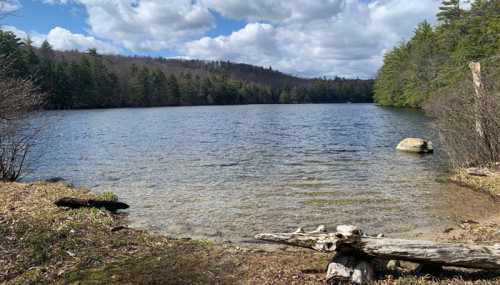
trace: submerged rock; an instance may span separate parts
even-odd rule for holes
[[[415,153],[433,153],[433,146],[431,141],[426,140],[418,138],[407,138],[405,139],[399,143],[396,149],[400,151]]]

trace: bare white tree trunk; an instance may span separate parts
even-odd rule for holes
[[[475,108],[475,118],[476,132],[480,138],[484,138],[484,130],[482,125],[481,114],[481,106],[485,92],[485,90],[482,82],[481,73],[481,64],[478,62],[472,62],[469,64],[473,77],[473,82],[475,93],[475,98],[474,102]]]

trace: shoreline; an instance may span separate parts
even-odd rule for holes
[[[0,234],[7,238],[0,240],[0,250],[6,260],[0,262],[0,283],[12,284],[41,283],[61,284],[75,282],[82,284],[108,283],[113,284],[271,284],[325,284],[325,267],[332,255],[284,246],[255,243],[222,243],[206,240],[178,239],[143,230],[130,228],[126,215],[110,213],[104,210],[85,208],[74,210],[57,208],[53,203],[56,199],[64,197],[108,199],[110,195],[94,194],[83,188],[74,188],[64,183],[35,182],[30,184],[18,183],[0,183]],[[500,218],[499,214],[489,222],[464,224],[446,233],[418,236],[417,239],[429,239],[455,242],[500,243],[500,234],[498,223]],[[448,277],[446,283],[440,283],[413,276],[402,276],[395,280],[381,280],[376,284],[405,284],[410,281],[414,284],[472,284]],[[466,276],[479,280],[480,284],[500,284],[500,276],[484,276],[465,272]]]
[[[500,202],[500,167],[498,166],[494,169],[481,168],[475,169],[476,168],[466,169],[458,169],[454,170],[448,179],[450,182],[466,188],[486,194],[493,198],[496,203]],[[478,174],[472,174],[469,172],[481,172]]]

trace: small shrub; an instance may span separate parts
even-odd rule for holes
[[[114,202],[118,201],[118,197],[115,193],[111,192],[104,192],[99,195],[99,199],[107,201],[114,201]]]
[[[13,78],[9,76],[11,67],[13,62],[8,58],[0,57],[0,181],[15,181],[19,179],[25,166],[27,157],[35,141],[38,130],[28,124],[26,119],[42,106],[43,97],[33,82],[30,78]]]

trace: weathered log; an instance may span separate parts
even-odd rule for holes
[[[470,168],[466,169],[466,171],[467,174],[473,176],[485,177],[489,177],[494,176],[494,173],[489,170],[490,169],[484,168]]]
[[[104,208],[107,210],[114,212],[120,209],[126,209],[130,207],[126,203],[115,201],[100,200],[88,199],[82,199],[65,197],[58,200],[53,203],[59,207],[66,207],[74,209],[86,207],[84,208]]]
[[[303,233],[294,233],[262,234],[256,235],[257,239],[308,248],[323,252],[337,252],[346,253],[353,252],[358,255],[364,255],[372,257],[408,261],[425,264],[492,270],[500,270],[500,247],[496,246],[486,246],[462,244],[442,243],[436,243],[431,241],[396,239],[372,237],[364,235],[358,228],[351,226],[339,226],[336,233],[319,233],[315,232]]]

